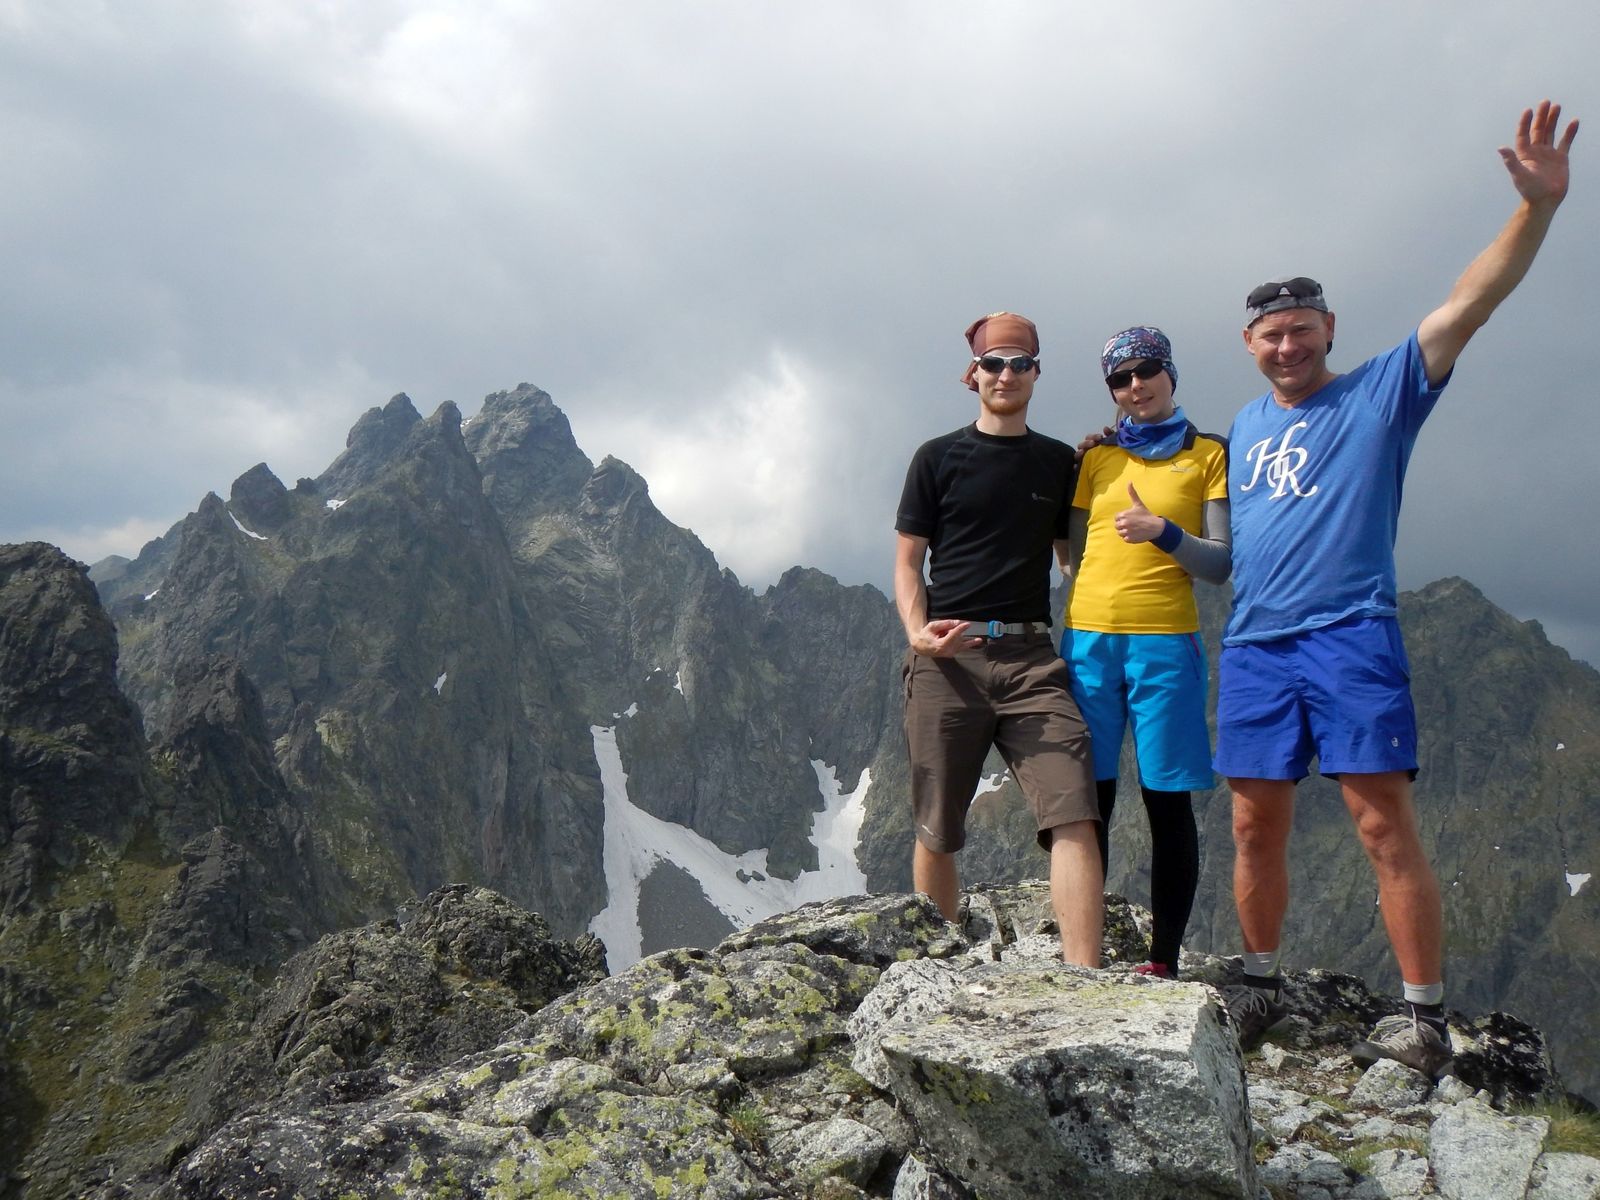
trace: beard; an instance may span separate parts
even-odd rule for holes
[[[985,393],[980,391],[980,400],[983,408],[997,416],[1009,417],[1026,411],[1031,399],[1031,388],[1026,392],[1015,391],[1007,393],[995,391]]]

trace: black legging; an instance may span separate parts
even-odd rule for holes
[[[1152,836],[1151,889],[1152,933],[1151,962],[1165,965],[1174,976],[1177,972],[1179,952],[1196,891],[1199,871],[1197,831],[1189,791],[1161,791],[1140,787]],[[1117,779],[1097,780],[1096,789],[1100,820],[1097,834],[1103,874],[1109,869],[1109,827],[1115,805]]]

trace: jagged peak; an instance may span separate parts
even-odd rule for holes
[[[85,566],[46,542],[0,546],[0,827],[8,834],[0,844],[0,913],[28,904],[51,863],[58,867],[76,861],[75,839],[81,834],[119,839],[148,807],[139,767],[144,745],[138,714],[117,685],[118,640]]]
[[[392,396],[382,409],[382,414],[386,417],[397,417],[404,420],[407,413],[414,419],[420,418],[410,397],[404,392],[398,392]]]
[[[395,463],[433,454],[436,450],[442,451],[448,459],[459,461],[459,465],[476,475],[476,465],[462,438],[462,416],[459,408],[452,400],[441,403],[429,417],[414,424],[405,441],[392,456],[390,462]]]
[[[1401,599],[1402,618],[1408,611],[1417,612],[1443,611],[1454,624],[1496,630],[1495,637],[1504,637],[1514,630],[1523,630],[1539,646],[1560,650],[1549,642],[1542,625],[1536,621],[1519,619],[1496,604],[1476,586],[1464,578],[1452,576],[1433,581],[1412,592],[1403,593]]]
[[[628,463],[608,453],[601,461],[592,474],[597,478],[604,476],[614,476],[648,492],[648,483],[641,474]]]
[[[195,509],[174,527],[173,552],[166,574],[170,578],[175,571],[184,576],[199,570],[200,577],[213,578],[216,567],[215,555],[220,553],[229,558],[233,557],[233,551],[223,549],[248,539],[242,529],[247,527],[233,515],[228,506],[215,492],[207,492]]]
[[[713,553],[691,529],[674,523],[651,501],[647,481],[629,463],[608,454],[583,485],[578,511],[580,518],[596,527],[608,529],[604,536],[625,543],[636,543],[641,537],[650,544],[652,553],[684,553],[699,571],[708,571],[720,576],[729,587],[749,594],[732,571],[719,566]]]
[[[347,436],[346,447],[352,449],[364,443],[387,436],[388,441],[409,432],[410,428],[422,419],[410,398],[405,392],[396,393],[382,408],[375,406],[367,410],[351,429]]]
[[[452,401],[446,400],[439,405],[434,412],[424,423],[449,435],[459,435],[462,422],[461,409]]]
[[[1448,576],[1430,582],[1415,590],[1414,595],[1420,600],[1434,600],[1447,598],[1458,595],[1486,604],[1490,603],[1481,590],[1464,578],[1457,576]]]
[[[536,453],[561,458],[574,457],[583,459],[586,471],[592,468],[578,447],[566,415],[543,390],[523,382],[514,389],[487,394],[479,412],[468,427],[467,437],[474,454],[482,460],[492,454],[519,453],[525,456]]]
[[[782,575],[775,586],[781,588],[794,588],[812,584],[820,584],[826,586],[838,586],[839,582],[837,578],[819,569],[802,565],[796,565],[787,569]]]
[[[268,467],[262,461],[235,479],[230,492],[229,507],[239,519],[250,525],[276,529],[291,517],[292,511],[287,489]]]
[[[342,496],[367,482],[405,443],[414,428],[422,419],[408,396],[404,392],[395,394],[383,408],[370,408],[353,426],[347,437],[345,450],[316,481],[317,490],[331,496]]]
[[[882,591],[870,584],[844,585],[835,576],[816,568],[797,565],[787,569],[775,584],[767,589],[765,596],[774,599],[780,599],[792,594],[798,594],[813,590],[841,597],[865,598],[871,604],[882,604],[886,599]]]
[[[13,575],[26,575],[37,573],[73,572],[79,575],[85,574],[86,568],[52,543],[37,540],[0,545],[0,583],[9,582]]]
[[[524,382],[511,389],[494,392],[485,396],[480,414],[504,414],[513,412],[546,413],[561,415],[564,422],[564,415],[548,393],[534,385]]]
[[[583,487],[583,498],[586,506],[603,509],[619,509],[636,497],[648,500],[649,490],[647,480],[626,462],[608,454],[594,469]]]
[[[567,508],[576,503],[594,468],[577,444],[567,418],[547,393],[525,382],[514,389],[487,395],[480,411],[463,430],[464,440],[482,472],[485,496],[506,521],[516,524],[530,520],[553,509]]]
[[[245,541],[249,526],[234,515],[226,503],[214,492],[207,492],[195,510],[181,521],[176,528],[179,534],[177,561],[184,561],[192,558],[201,542],[212,543],[214,534],[222,539],[221,544],[230,544],[236,539]]]
[[[525,402],[540,407],[547,407],[560,412],[549,394],[537,386],[525,381],[519,383],[512,389],[491,394],[485,398],[487,403],[493,400],[501,400]]]
[[[284,485],[271,470],[265,461],[256,464],[240,475],[233,483],[232,490],[236,493],[242,488],[248,488],[261,483],[280,490],[286,490]]]

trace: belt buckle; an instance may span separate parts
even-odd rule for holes
[[[1005,635],[1005,627],[999,620],[991,620],[986,624],[987,636],[991,639],[997,639]]]

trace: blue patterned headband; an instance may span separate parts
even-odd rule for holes
[[[1103,376],[1110,375],[1124,362],[1135,359],[1160,360],[1176,391],[1178,376],[1172,360],[1171,340],[1157,327],[1135,326],[1116,334],[1105,344],[1101,359]]]

